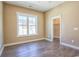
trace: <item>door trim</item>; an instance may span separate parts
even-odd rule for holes
[[[60,18],[60,42],[61,40],[61,30],[62,26],[61,28],[62,24],[62,19],[61,15],[57,15],[59,16],[52,16],[50,22],[51,20],[51,40],[52,42],[54,37],[52,36],[54,36],[53,33],[53,24],[52,26],[53,22],[53,19]]]

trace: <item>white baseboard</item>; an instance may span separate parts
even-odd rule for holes
[[[71,48],[79,50],[79,47],[72,45],[61,42],[60,44]]]
[[[4,45],[0,50],[0,57],[4,49]]]
[[[18,42],[14,43],[4,44],[4,47],[9,46],[20,44],[30,42],[42,40],[45,40],[47,38],[39,38],[41,39],[37,39],[26,41]]]
[[[50,42],[51,42],[53,41],[47,38],[44,39]]]

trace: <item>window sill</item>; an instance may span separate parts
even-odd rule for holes
[[[28,35],[16,36],[19,37],[26,37],[37,36],[39,34],[34,34],[36,35]]]

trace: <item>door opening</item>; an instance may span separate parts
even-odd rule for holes
[[[61,39],[61,16],[54,16],[56,17],[52,17],[51,20],[51,40],[49,41],[55,41],[53,40],[58,39],[60,43]]]
[[[56,18],[54,19],[53,20],[53,25],[52,23],[53,27],[53,40],[56,41],[56,40],[59,41],[60,39],[60,18]]]

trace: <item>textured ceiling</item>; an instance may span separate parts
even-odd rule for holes
[[[65,1],[6,1],[5,3],[11,4],[19,6],[28,8],[32,9],[43,12],[48,11],[48,10],[57,6],[60,4],[61,4]]]

